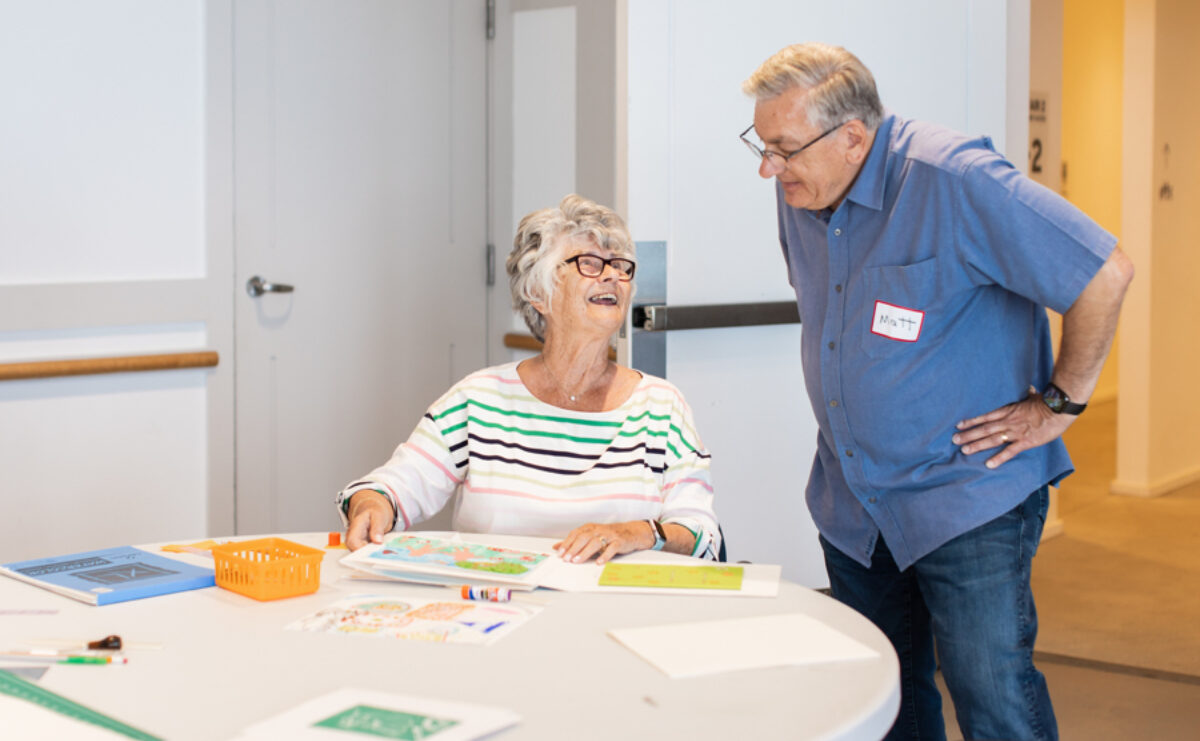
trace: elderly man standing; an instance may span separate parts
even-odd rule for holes
[[[806,387],[821,431],[806,498],[820,533],[834,596],[872,619],[890,637],[900,658],[902,703],[890,738],[946,738],[935,674],[939,661],[966,739],[1056,739],[1057,727],[1044,678],[1031,661],[1037,625],[1029,574],[1048,506],[1048,488],[1074,470],[1060,436],[1085,408],[1109,350],[1132,266],[1107,233],[1059,196],[1029,180],[993,150],[990,142],[883,111],[870,70],[845,49],[814,43],[786,47],[762,64],[743,86],[756,100],[753,124],[741,136],[759,161],[759,175],[776,180],[780,239],[803,324],[802,356]],[[1045,307],[1063,313],[1063,336],[1055,363]]]

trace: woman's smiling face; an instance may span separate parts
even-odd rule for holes
[[[547,334],[553,333],[564,338],[579,334],[608,337],[619,329],[626,316],[632,292],[632,281],[621,280],[622,273],[611,265],[605,265],[601,274],[595,278],[582,275],[575,264],[560,264],[557,285],[548,311],[543,311],[547,321]],[[588,239],[575,239],[569,242],[564,252],[564,259],[586,254],[603,258],[624,257],[621,253],[599,248]]]

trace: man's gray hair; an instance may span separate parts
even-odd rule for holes
[[[817,128],[824,130],[853,119],[860,119],[869,130],[875,130],[882,120],[883,110],[872,74],[856,56],[841,47],[814,42],[785,47],[764,62],[743,84],[743,91],[760,101],[774,98],[794,88],[810,91],[806,101],[806,110],[810,123]]]
[[[623,257],[635,259],[635,247],[624,222],[616,212],[579,195],[572,194],[563,198],[557,207],[534,211],[523,218],[518,226],[513,248],[506,261],[514,310],[518,311],[533,334],[540,341],[545,341],[546,319],[532,304],[538,302],[550,306],[557,281],[557,271],[573,241],[580,239],[588,241],[600,249],[614,252]]]

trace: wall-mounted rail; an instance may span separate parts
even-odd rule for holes
[[[86,375],[215,367],[219,360],[218,353],[213,350],[152,355],[120,356],[4,363],[0,363],[0,381]]]

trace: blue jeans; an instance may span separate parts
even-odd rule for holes
[[[940,694],[934,678],[939,660],[964,739],[1057,739],[1057,726],[1044,677],[1033,665],[1032,654],[1037,631],[1037,620],[1030,583],[1031,561],[1039,542],[1048,505],[1048,491],[1044,486],[1009,512],[946,543],[901,573],[882,538],[878,539],[869,570],[821,538],[834,597],[865,615],[887,635],[897,652],[901,667],[901,708],[887,739],[946,739]]]

